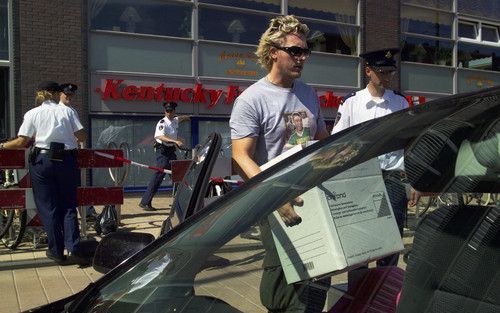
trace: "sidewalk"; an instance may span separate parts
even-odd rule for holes
[[[2,299],[0,306],[0,313],[13,313],[23,311],[61,299],[76,293],[84,288],[90,283],[99,279],[103,275],[90,267],[80,268],[76,265],[59,266],[45,256],[46,245],[34,250],[31,242],[23,242],[16,251],[7,250],[0,242],[0,292]],[[260,241],[243,239],[237,236],[217,252],[216,256],[228,262],[231,266],[215,266],[204,270],[197,275],[195,286],[197,294],[216,296],[246,312],[266,312],[260,303],[258,287],[260,283],[262,261],[264,253]],[[168,191],[160,193],[153,201],[153,206],[159,210],[152,212],[147,212],[138,207],[142,194],[126,194],[122,210],[120,231],[148,232],[158,237],[162,223],[169,212],[172,200]],[[347,282],[347,274],[343,274],[332,276],[332,284],[339,286]],[[404,244],[408,248],[413,240],[413,231],[405,230]],[[341,295],[338,291],[332,290],[333,296],[329,295],[328,303],[331,305]],[[410,229],[414,229],[414,212],[410,212],[410,217],[408,221]],[[403,262],[401,254],[399,265],[404,269],[407,265]],[[89,237],[95,236],[94,230],[89,230]],[[99,213],[102,206],[96,208]]]
[[[59,266],[45,256],[46,244],[34,250],[31,242],[23,242],[16,250],[12,251],[6,248],[0,242],[0,294],[2,298],[0,305],[0,313],[13,313],[26,310],[64,298],[78,292],[101,277],[101,273],[95,271],[92,267],[80,268],[76,265]],[[122,207],[121,224],[120,229],[124,231],[145,232],[150,233],[157,237],[160,231],[161,224],[169,212],[172,200],[169,196],[170,191],[160,193],[153,199],[153,206],[159,209],[154,212],[146,212],[137,206],[143,194],[126,194]],[[93,237],[96,233],[90,229],[88,237]],[[100,212],[103,206],[98,206],[96,211]]]

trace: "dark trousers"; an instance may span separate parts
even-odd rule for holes
[[[260,285],[260,298],[262,303],[268,310],[268,312],[279,313],[290,312],[303,313],[313,313],[322,312],[326,299],[327,291],[330,286],[330,277],[315,282],[315,286],[304,283],[300,283],[288,284],[286,280],[272,236],[269,223],[266,216],[260,223],[261,237],[263,245],[265,249],[265,256],[263,262],[263,272]]]
[[[403,236],[404,225],[406,214],[408,201],[405,184],[402,180],[401,172],[397,171],[383,171],[383,175],[384,181],[388,195],[398,227],[401,237]],[[354,284],[366,273],[367,266],[363,266],[352,270],[348,273],[348,278],[349,288],[353,288]],[[400,254],[399,252],[380,259],[376,261],[377,267],[393,266],[397,266]]]
[[[34,163],[30,163],[30,172],[35,203],[40,217],[47,233],[49,250],[54,256],[63,256],[64,252],[64,246],[70,252],[74,253],[78,250],[80,242],[80,235],[76,210],[77,204],[77,189],[80,183],[80,172],[77,165],[76,156],[65,156],[62,161],[53,161],[48,158],[46,154],[39,154]]]
[[[152,176],[149,183],[146,191],[142,197],[141,204],[146,205],[150,205],[153,198],[160,186],[166,174],[162,172],[155,171]],[[171,168],[171,160],[177,160],[174,147],[161,147],[156,149],[155,148],[156,158],[156,167],[162,168],[170,170]]]
[[[397,171],[384,171],[384,181],[393,211],[398,227],[401,237],[403,236],[404,225],[406,214],[407,209],[408,201],[405,184],[402,182],[401,172]],[[396,253],[381,259],[377,260],[377,267],[388,266],[397,266],[400,253]]]

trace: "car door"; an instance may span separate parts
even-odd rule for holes
[[[220,151],[222,139],[219,133],[211,133],[203,143],[197,145],[193,154],[193,158],[184,176],[177,186],[175,195],[173,200],[171,212],[167,218],[163,223],[160,234],[162,235],[173,228],[172,220],[175,214],[180,224],[186,219],[203,208],[205,196],[209,185],[209,180],[215,163]]]

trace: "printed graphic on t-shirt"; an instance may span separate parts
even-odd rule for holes
[[[306,143],[308,141],[312,140],[310,132],[310,120],[308,116],[306,111],[295,111],[293,112],[288,112],[284,114],[284,118],[286,127],[285,137],[286,135],[285,142],[286,142],[285,147],[289,148],[294,145]]]

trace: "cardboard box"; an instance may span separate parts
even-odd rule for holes
[[[287,282],[291,283],[339,273],[402,250],[404,246],[390,204],[378,160],[374,158],[336,176],[303,194],[304,206],[294,208],[302,218],[301,224],[291,227],[286,227],[277,211],[270,215],[269,219],[274,239]],[[302,146],[298,146],[277,157],[279,160],[301,150]],[[273,160],[260,167],[264,169],[278,161]]]

